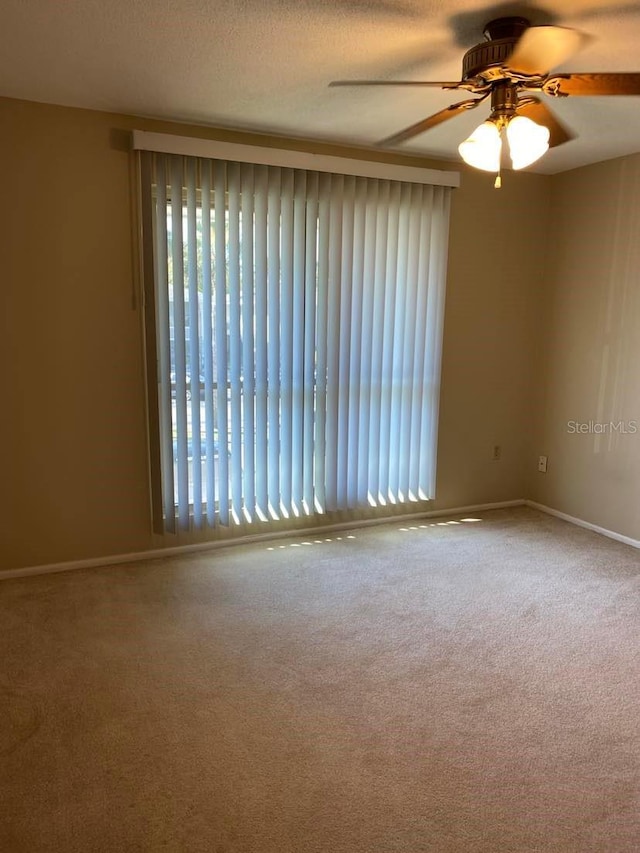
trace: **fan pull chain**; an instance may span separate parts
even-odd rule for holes
[[[494,183],[494,188],[499,189],[500,189],[502,185],[501,177],[501,173],[500,170],[496,176]]]

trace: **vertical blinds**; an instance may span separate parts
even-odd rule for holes
[[[152,208],[159,445],[164,525],[169,529],[236,524],[427,499],[434,496],[440,363],[450,196],[448,187],[145,152],[146,199]]]

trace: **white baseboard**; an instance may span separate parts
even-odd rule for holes
[[[12,569],[0,572],[0,580],[130,563],[227,548],[237,545],[290,538],[306,537],[313,534],[326,533],[392,523],[403,523],[428,518],[442,517],[525,505],[528,502],[523,499],[513,500],[442,509],[383,518],[358,520],[294,530],[263,533],[228,539],[121,554]]]
[[[573,524],[587,529],[635,548],[640,548],[640,541],[594,524],[579,518],[571,516],[558,510],[549,507],[527,499],[524,503],[530,507]]]

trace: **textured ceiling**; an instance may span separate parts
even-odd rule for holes
[[[445,3],[434,0],[4,0],[0,38],[0,95],[24,99],[368,146],[467,95],[428,89],[408,90],[390,88],[328,89],[331,79],[361,77],[459,80],[463,52],[481,40],[484,23],[503,14],[522,14],[534,24],[553,23],[577,28],[593,37],[579,55],[557,71],[640,71],[640,3],[593,0],[555,0],[554,4],[506,3],[488,5],[466,0]],[[578,138],[546,154],[534,170],[551,173],[640,150],[640,97],[545,99]],[[402,151],[456,160],[458,143],[484,118],[484,107],[460,116],[404,145]]]

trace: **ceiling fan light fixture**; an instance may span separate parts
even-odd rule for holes
[[[475,129],[471,135],[457,147],[463,160],[470,166],[489,172],[499,172],[502,144],[500,130],[493,121],[485,121]]]
[[[512,164],[514,170],[521,169],[535,162],[545,154],[549,147],[549,141],[550,133],[549,128],[538,124],[524,116],[514,116],[507,125],[506,132]]]
[[[513,116],[506,125],[506,133],[513,169],[518,170],[530,165],[542,157],[549,147],[550,132],[548,128],[538,124],[525,116]],[[503,126],[489,119],[475,129],[469,138],[459,145],[458,150],[464,162],[473,167],[490,172],[499,173],[500,168],[502,145],[501,133]]]

